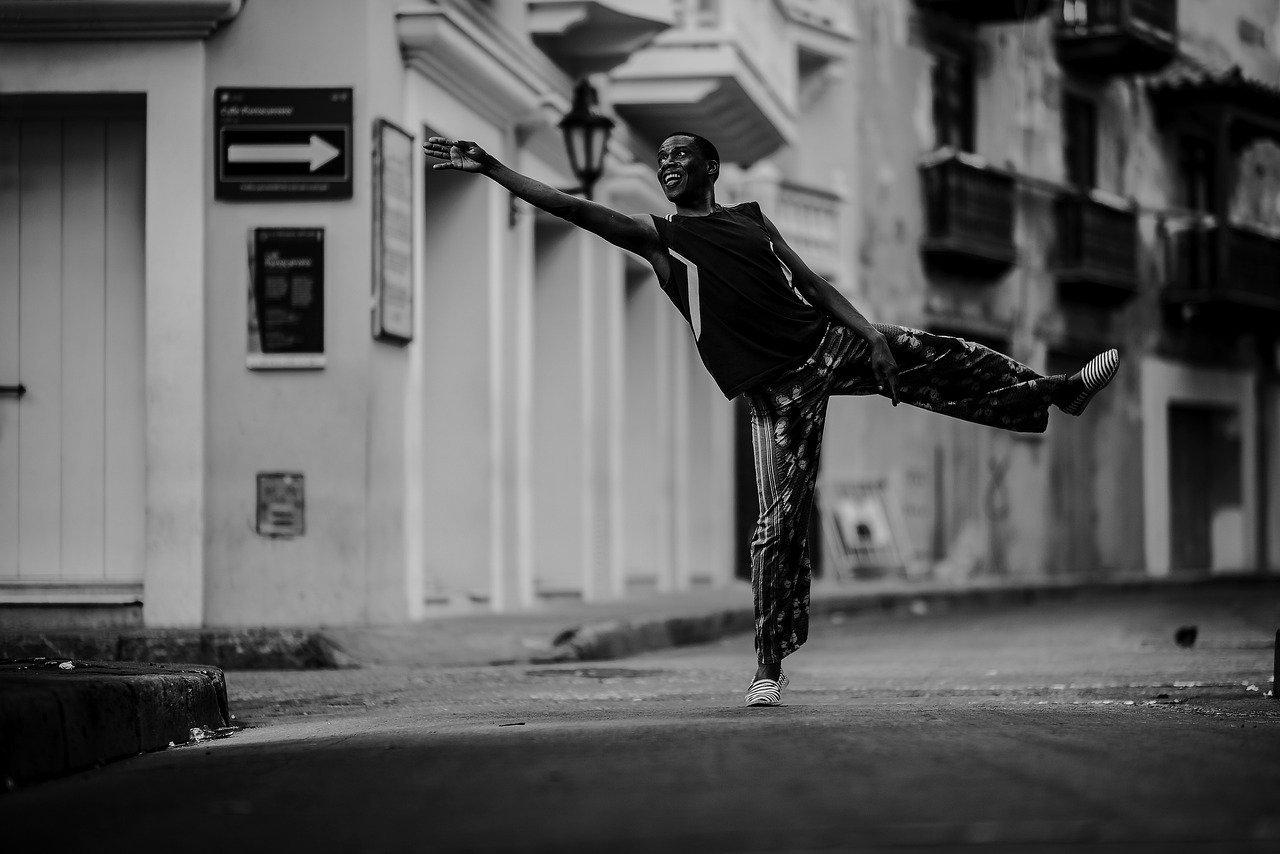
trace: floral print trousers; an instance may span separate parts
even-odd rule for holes
[[[746,391],[750,409],[760,515],[751,544],[752,588],[755,606],[756,651],[759,663],[777,663],[807,640],[811,569],[808,534],[829,396],[882,394],[872,371],[868,344],[846,327],[832,323],[810,360],[767,385]],[[1041,433],[1047,428],[1048,408],[1067,382],[1067,375],[1046,377],[996,351],[961,339],[898,326],[877,324],[899,366],[898,396],[901,402],[975,423],[1013,431]]]

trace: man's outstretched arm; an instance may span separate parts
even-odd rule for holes
[[[509,168],[471,141],[431,137],[423,146],[425,154],[443,161],[432,166],[435,170],[454,170],[485,175],[526,202],[599,236],[616,246],[636,254],[650,262],[661,277],[665,271],[657,268],[666,264],[656,229],[647,217],[630,217],[605,206],[558,190]]]
[[[898,367],[885,338],[840,292],[823,278],[812,271],[793,249],[788,245],[772,222],[765,216],[764,221],[777,255],[792,272],[793,284],[809,303],[839,323],[849,328],[869,343],[872,369],[881,389],[887,388],[895,407],[898,402],[897,389]]]

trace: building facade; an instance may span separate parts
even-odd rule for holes
[[[1100,348],[1121,346],[1126,361],[1114,387],[1079,421],[1055,416],[1046,437],[1015,437],[870,400],[834,402],[824,452],[817,537],[827,579],[1089,578],[1275,567],[1280,556],[1275,365],[1276,308],[1276,3],[1141,2],[977,3],[876,0],[437,0],[159,0],[155,3],[0,0],[0,386],[0,610],[7,625],[138,624],[169,626],[383,623],[741,583],[755,500],[743,411],[706,377],[684,324],[641,261],[522,203],[486,179],[430,170],[417,145],[429,134],[473,139],[513,167],[564,189],[577,185],[558,126],[583,78],[615,125],[594,199],[629,213],[668,211],[653,170],[657,142],[677,128],[713,138],[724,158],[719,200],[758,199],[795,248],[871,317],[980,339],[1045,370],[1072,370]]]
[[[1023,437],[866,408],[864,421],[847,409],[847,423],[863,425],[846,448],[831,442],[831,455],[863,460],[863,475],[883,478],[902,465],[899,481],[933,495],[903,501],[920,508],[914,546],[927,576],[962,580],[980,576],[1077,579],[1268,570],[1277,560],[1276,336],[1280,291],[1276,262],[1275,115],[1280,114],[1276,3],[1124,0],[982,3],[938,2],[858,2],[861,181],[860,275],[871,311],[880,316],[988,343],[1048,373],[1074,371],[1096,352],[1117,345],[1124,361],[1114,385],[1078,420],[1055,413],[1045,437]]]

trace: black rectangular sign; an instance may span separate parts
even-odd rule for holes
[[[302,368],[320,368],[324,366],[324,230],[317,228],[258,228],[253,230],[250,251],[251,274],[248,367],[257,369]]]
[[[351,88],[219,88],[215,90],[215,198],[222,200],[274,201],[348,199],[352,197],[352,133],[353,97]]]

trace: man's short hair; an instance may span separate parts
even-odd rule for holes
[[[704,159],[709,160],[720,161],[720,157],[715,145],[704,137],[700,135],[686,131],[675,131],[667,135],[665,139],[669,139],[676,136],[682,136],[691,138],[700,154]]]

